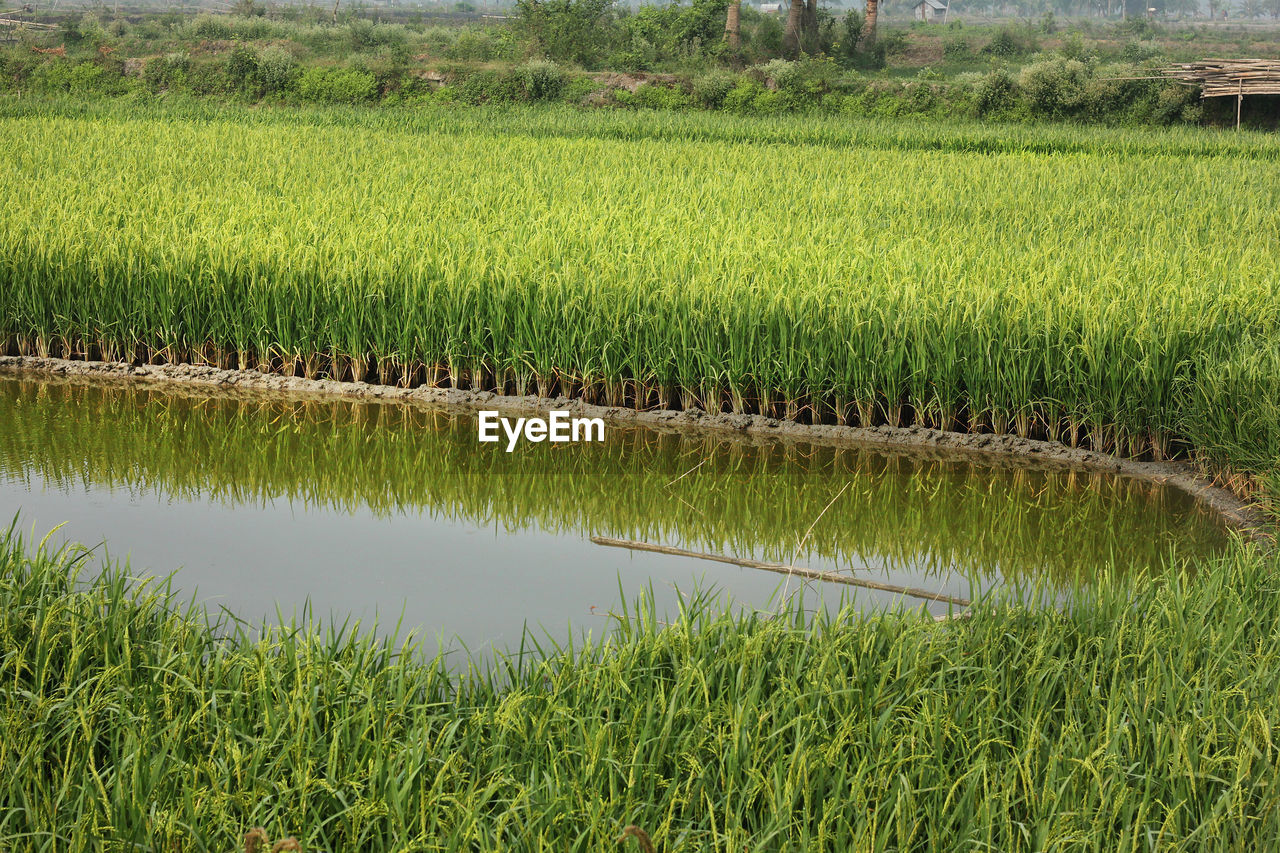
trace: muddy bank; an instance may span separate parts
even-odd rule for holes
[[[808,425],[756,415],[709,413],[703,411],[639,410],[590,404],[578,399],[499,395],[491,392],[425,387],[408,389],[358,382],[341,382],[183,364],[143,365],[0,355],[0,371],[31,372],[86,381],[163,383],[208,392],[241,396],[286,395],[297,398],[350,398],[377,402],[402,403],[471,412],[483,409],[499,409],[514,413],[544,413],[555,408],[579,417],[599,417],[617,426],[638,426],[659,430],[704,431],[762,440],[874,447],[926,455],[961,455],[1003,468],[1009,464],[1104,471],[1179,488],[1222,516],[1227,524],[1255,541],[1273,541],[1274,531],[1266,517],[1230,491],[1210,483],[1186,463],[1139,461],[1012,435],[970,434],[919,427]]]

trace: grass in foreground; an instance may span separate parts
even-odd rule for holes
[[[1186,581],[1171,576],[1138,591],[1106,583],[1064,612],[988,603],[967,620],[939,625],[906,615],[817,621],[720,615],[695,607],[665,629],[644,609],[625,615],[608,645],[544,647],[459,678],[409,646],[346,633],[278,628],[257,640],[227,621],[216,627],[160,587],[139,588],[114,569],[90,583],[73,579],[91,557],[86,551],[31,548],[11,531],[0,540],[0,839],[8,849],[235,849],[246,830],[261,825],[272,838],[295,835],[311,850],[499,849],[608,850],[627,823],[648,830],[662,850],[1270,850],[1280,843],[1280,705],[1280,564],[1243,545]]]

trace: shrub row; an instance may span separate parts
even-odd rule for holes
[[[1140,65],[1051,56],[1014,70],[1002,68],[945,79],[927,69],[907,80],[849,72],[830,59],[776,60],[738,72],[717,69],[696,76],[590,76],[541,59],[502,69],[452,65],[430,75],[394,62],[303,67],[284,46],[255,49],[241,43],[220,57],[197,59],[181,52],[147,59],[140,73],[126,74],[127,64],[106,56],[84,61],[10,53],[0,56],[0,90],[107,95],[180,91],[198,95],[345,104],[442,100],[471,104],[559,100],[577,104],[668,110],[703,109],[750,115],[811,111],[887,117],[921,115],[1018,120],[1049,119],[1109,123],[1195,123],[1204,118],[1194,89],[1149,79]]]

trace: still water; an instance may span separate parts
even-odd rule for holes
[[[395,624],[433,642],[479,650],[514,646],[525,628],[561,639],[579,631],[606,632],[610,610],[652,588],[659,611],[670,613],[694,589],[714,589],[740,607],[776,608],[779,594],[803,592],[806,607],[835,606],[852,594],[863,608],[904,605],[945,614],[948,604],[832,584],[791,582],[774,573],[685,557],[600,546],[595,535],[812,568],[964,598],[1005,582],[1044,579],[1061,585],[1109,566],[1132,572],[1223,548],[1228,537],[1222,523],[1181,491],[1094,472],[1031,469],[1002,462],[610,427],[602,444],[481,445],[472,415],[388,403],[198,395],[184,389],[0,376],[0,512],[38,534],[67,521],[58,536],[101,546],[138,575],[168,575],[185,595],[253,622],[302,614]]]

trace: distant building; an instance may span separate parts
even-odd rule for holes
[[[779,2],[780,3],[763,3],[759,4],[758,9],[762,14],[773,15],[778,15],[783,14],[783,4]]]
[[[938,0],[921,0],[914,8],[914,20],[930,23],[941,22],[947,13],[947,4]]]

